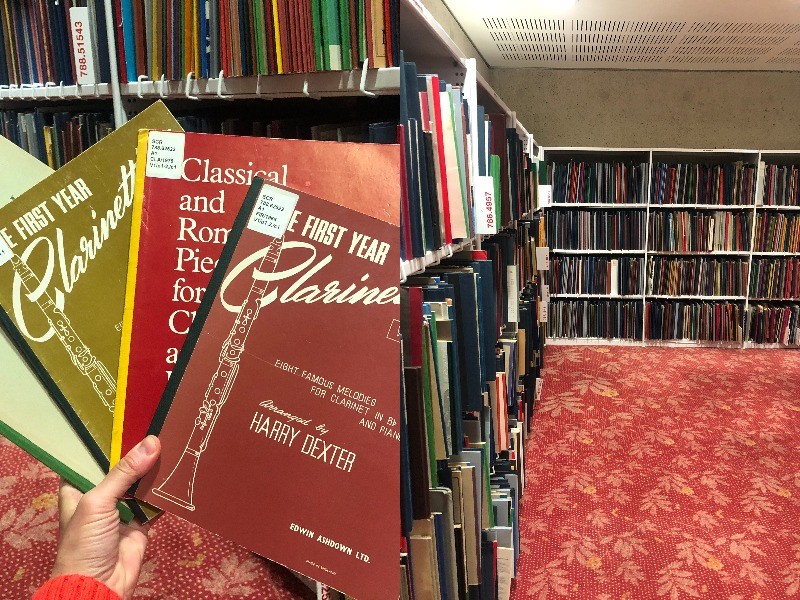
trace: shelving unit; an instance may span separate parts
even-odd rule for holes
[[[223,77],[197,79],[190,75],[180,81],[151,81],[144,77],[133,83],[102,84],[90,86],[65,86],[48,83],[43,85],[0,89],[0,109],[20,109],[46,106],[51,107],[101,101],[113,111],[115,127],[122,126],[129,116],[157,99],[166,100],[170,106],[213,108],[224,105],[224,101],[251,101],[240,104],[239,108],[254,104],[253,100],[296,99],[310,105],[313,100],[346,97],[400,97],[400,68],[366,69],[347,71],[324,72],[248,77]],[[507,126],[515,128],[525,143],[525,151],[532,157],[538,156],[539,145],[477,70],[475,59],[470,58],[456,45],[419,0],[402,0],[404,31],[419,31],[418,41],[405,58],[417,63],[421,72],[435,72],[451,83],[464,86],[465,98],[471,107],[480,102],[491,112],[505,114]],[[484,237],[479,235],[468,239],[459,240],[400,264],[400,281],[405,282],[408,277],[418,274],[461,251],[481,247]],[[110,56],[116,57],[113,36],[109,36]],[[516,324],[507,326],[506,335],[512,334]],[[523,219],[533,217],[537,209],[523,215]],[[421,48],[426,48],[426,53],[416,54]]]
[[[532,157],[538,156],[540,148],[534,138],[516,117],[516,113],[508,107],[477,69],[476,59],[468,56],[456,43],[433,15],[422,0],[401,0],[401,44],[406,60],[417,63],[418,73],[436,73],[448,83],[462,85],[467,102],[472,106],[478,103],[486,107],[486,111],[507,114],[507,127],[516,129],[526,143],[525,151]],[[480,247],[482,236],[477,234],[469,239],[455,241],[431,252],[427,252],[425,256],[401,262],[401,277],[404,278],[422,272],[429,266],[435,265],[443,259],[461,250]],[[523,220],[532,216],[533,212],[522,216]],[[404,40],[413,40],[413,44],[405,44]],[[511,223],[503,223],[500,227],[509,227]],[[472,174],[477,176],[477,167]]]
[[[628,340],[584,338],[548,338],[550,344],[577,343],[581,344],[610,343],[628,345],[698,345],[720,347],[785,347],[781,345],[755,344],[746,341],[749,310],[752,303],[796,304],[800,299],[757,298],[746,295],[716,296],[671,296],[647,294],[647,277],[652,257],[664,257],[747,258],[747,292],[754,258],[771,257],[798,257],[794,252],[763,252],[754,249],[756,220],[757,215],[770,211],[800,212],[800,206],[764,205],[762,197],[764,185],[764,162],[785,165],[800,164],[800,151],[760,151],[749,149],[717,150],[675,149],[649,149],[577,147],[544,148],[544,157],[547,164],[569,160],[582,161],[646,161],[649,165],[646,203],[642,205],[588,204],[554,202],[547,208],[570,209],[588,211],[599,209],[646,209],[645,248],[640,251],[604,251],[555,248],[551,250],[553,256],[564,255],[644,255],[644,283],[642,296],[622,296],[574,294],[552,294],[552,298],[630,300],[642,302],[643,308],[649,300],[673,300],[683,302],[725,302],[743,305],[744,316],[743,329],[743,343],[732,344],[727,342],[701,342],[686,340],[647,340],[645,331],[641,342]],[[738,161],[756,167],[755,198],[745,204],[654,204],[652,185],[655,164],[662,162],[670,164],[683,163],[723,164]],[[658,211],[694,211],[749,212],[752,223],[749,235],[749,251],[689,251],[685,252],[653,250],[649,239],[651,216]]]

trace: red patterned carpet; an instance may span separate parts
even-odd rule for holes
[[[572,346],[548,348],[543,397],[535,411],[534,436],[528,447],[529,486],[521,513],[524,542],[514,600],[568,598],[600,600],[705,598],[711,600],[759,600],[800,597],[800,351],[775,351]]]
[[[316,597],[283,568],[269,563],[216,536],[169,515],[165,515],[153,525],[143,573],[135,597],[153,600],[211,600],[234,599],[283,600]],[[0,597],[4,600],[29,600],[34,590],[48,578],[54,558],[58,531],[57,510],[57,476],[0,436]]]
[[[601,600],[645,600],[699,598],[711,600],[765,600],[800,596],[800,352],[612,347],[551,347],[548,352],[543,398],[535,410],[534,435],[528,447],[529,486],[521,514],[524,547],[513,600],[567,598]],[[137,598],[176,600],[313,598],[312,594],[283,570],[174,517],[164,516],[154,527]],[[0,437],[0,599],[23,600],[47,577],[54,555],[57,535],[56,476]]]

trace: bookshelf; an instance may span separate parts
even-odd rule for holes
[[[757,228],[790,228],[800,206],[797,193],[786,192],[790,205],[775,205],[764,199],[767,188],[765,173],[770,173],[769,164],[779,168],[772,171],[773,183],[780,192],[798,184],[798,174],[790,168],[800,166],[800,151],[763,151],[748,149],[683,149],[677,148],[629,149],[568,147],[544,148],[544,163],[592,162],[647,161],[647,192],[643,203],[577,203],[560,201],[551,168],[548,184],[553,184],[553,202],[546,208],[547,212],[568,210],[589,213],[598,209],[627,211],[645,211],[647,226],[644,233],[644,246],[642,251],[618,250],[611,251],[558,248],[551,249],[551,261],[562,255],[611,256],[639,255],[645,258],[645,282],[641,296],[613,295],[552,294],[553,300],[618,301],[639,301],[644,309],[651,304],[668,309],[681,309],[687,314],[710,306],[740,314],[735,325],[741,329],[741,340],[650,339],[647,330],[647,310],[642,310],[642,336],[639,340],[621,339],[619,335],[597,338],[548,337],[548,344],[574,343],[587,344],[597,343],[662,345],[697,345],[744,348],[800,347],[800,336],[791,331],[792,344],[749,342],[754,315],[774,307],[784,315],[769,318],[786,320],[788,330],[798,327],[796,316],[789,318],[788,313],[799,309],[800,295],[773,297],[769,294],[754,294],[751,289],[758,274],[753,271],[764,260],[770,266],[782,260],[800,259],[795,247],[775,249],[771,237],[764,248],[759,246]],[[716,262],[731,268],[746,268],[742,293],[713,295],[659,294],[648,292],[649,275],[655,258],[667,261],[697,261],[698,265]],[[731,189],[741,191],[734,204],[715,204],[704,202],[667,203],[658,201],[658,169],[661,164],[662,174],[679,164],[688,165],[709,165],[710,169],[718,168],[734,182]],[[653,236],[654,227],[666,215],[677,215],[674,219],[707,218],[713,216],[715,224],[721,220],[738,227],[744,239],[732,245],[713,246],[709,249],[665,249]],[[774,223],[761,221],[771,215],[784,215]],[[781,243],[795,243],[787,237],[780,238]],[[780,271],[793,273],[793,265]],[[767,275],[774,283],[775,271]]]
[[[363,68],[352,70],[229,77],[220,71],[216,77],[197,77],[191,70],[181,78],[160,78],[153,81],[142,73],[136,81],[119,83],[119,77],[112,75],[112,83],[73,85],[50,82],[0,86],[0,109],[39,109],[54,110],[81,105],[87,107],[100,103],[113,118],[113,124],[119,127],[133,114],[159,99],[182,112],[225,110],[244,115],[286,102],[299,110],[354,98],[366,102],[398,99],[403,91],[400,67],[372,68],[366,63]],[[498,346],[510,353],[526,331],[537,333],[527,338],[527,355],[522,358],[528,372],[508,381],[508,406],[517,407],[518,398],[526,398],[514,414],[520,423],[510,428],[516,436],[513,449],[506,447],[502,458],[490,457],[513,465],[519,479],[519,503],[524,485],[524,442],[527,435],[530,414],[525,414],[541,390],[541,363],[544,351],[543,334],[540,323],[541,290],[536,287],[542,276],[536,272],[534,247],[530,245],[527,232],[542,216],[535,202],[537,190],[534,180],[529,192],[534,201],[513,217],[501,220],[496,234],[472,234],[400,262],[400,281],[408,285],[450,269],[459,269],[475,257],[468,251],[484,249],[489,258],[499,256],[504,259],[498,303],[504,316],[496,334]],[[478,69],[478,62],[461,50],[422,2],[415,0],[402,0],[400,6],[403,16],[404,34],[415,39],[403,45],[409,49],[405,59],[416,63],[420,73],[433,73],[462,89],[472,117],[478,104],[485,106],[487,112],[501,115],[504,128],[515,130],[524,156],[532,164],[538,164],[539,148],[533,137],[491,87]],[[113,69],[119,69],[117,47],[113,34],[109,33],[107,43]],[[496,418],[497,411],[484,411],[479,406],[469,417]],[[495,357],[481,349],[487,369],[497,368]],[[467,164],[470,175],[478,175],[478,165],[473,160]],[[487,386],[481,390],[481,398],[500,392]],[[510,373],[516,373],[516,361],[511,361]],[[271,104],[255,105],[262,100],[276,100]],[[527,311],[527,325],[521,313]],[[512,514],[519,514],[517,504]],[[110,12],[110,1],[104,4]]]
[[[467,238],[457,239],[401,262],[401,279],[410,297],[420,289],[432,311],[436,305],[435,297],[441,298],[441,284],[453,284],[467,272],[468,288],[476,276],[479,282],[487,281],[488,273],[479,271],[477,262],[494,264],[496,295],[483,288],[481,298],[497,298],[496,310],[483,309],[480,321],[492,320],[498,312],[497,329],[481,329],[489,344],[479,363],[497,374],[483,380],[482,395],[473,405],[462,404],[461,422],[467,439],[479,445],[492,439],[486,424],[493,423],[493,431],[504,433],[493,440],[494,450],[486,467],[493,496],[500,500],[507,493],[506,483],[519,478],[517,513],[523,502],[525,444],[529,431],[528,410],[538,398],[541,388],[541,363],[544,351],[543,324],[539,323],[541,299],[541,273],[537,273],[533,239],[545,246],[538,236],[538,223],[542,215],[536,202],[535,179],[528,189],[527,203],[496,220],[498,234],[477,233],[477,219],[473,216],[473,229]],[[420,83],[428,75],[435,75],[448,84],[460,86],[467,104],[471,132],[477,132],[479,104],[488,113],[498,117],[503,129],[522,142],[523,162],[538,165],[539,148],[532,136],[490,87],[479,71],[479,59],[467,56],[429,9],[432,2],[401,0],[401,44],[407,61],[415,63]],[[494,510],[489,506],[482,517],[467,516],[454,530],[458,546],[463,536],[474,535],[478,555],[464,563],[473,583],[469,587],[469,597],[487,594],[488,584],[478,593],[474,560],[485,567],[494,560],[486,545],[496,541],[499,553],[513,551],[496,537],[502,535],[493,520]],[[419,578],[419,559],[414,560],[414,552],[428,542],[436,554],[442,547],[428,541],[426,523],[437,518],[435,508],[431,513],[415,514],[408,541],[411,570]],[[464,475],[459,469],[468,468],[470,448],[465,445],[461,451],[448,453],[439,463],[439,488],[450,486],[442,481]],[[525,340],[526,351],[534,350],[525,375],[503,366],[503,357],[521,356],[521,340]],[[481,169],[478,149],[476,145],[468,147],[471,158],[466,169],[472,182],[472,196],[477,196],[475,185]],[[442,585],[441,597],[467,597],[450,586]],[[506,429],[514,439],[512,455],[507,452]],[[504,476],[509,460],[516,462],[515,473]],[[447,560],[444,568],[446,572],[461,569]],[[458,339],[468,339],[454,322],[452,332],[458,330]],[[497,573],[508,573],[499,562],[493,566]],[[502,381],[514,388],[504,400],[506,389]],[[519,397],[519,407],[525,406],[521,415],[512,396]],[[452,380],[452,371],[445,370],[444,381]],[[503,182],[509,178],[509,172],[500,172]],[[507,414],[510,423],[497,422]],[[480,371],[477,364],[471,364],[470,371]],[[502,199],[494,196],[496,208]],[[434,591],[439,584],[434,576]],[[472,209],[478,208],[473,198]]]

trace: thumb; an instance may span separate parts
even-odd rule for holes
[[[119,499],[125,496],[127,490],[150,470],[157,460],[161,450],[159,438],[150,435],[136,446],[114,466],[105,478],[92,490],[87,495],[93,496],[94,501],[112,509]]]

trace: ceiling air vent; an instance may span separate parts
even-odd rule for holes
[[[800,70],[800,24],[800,7],[765,13],[758,3],[741,1],[740,10],[732,11],[712,2],[698,2],[687,7],[687,3],[659,3],[658,9],[638,0],[616,0],[602,8],[596,2],[580,2],[573,7],[570,19],[545,18],[548,14],[534,8],[534,3],[504,3],[513,7],[499,16],[475,14],[475,3],[461,0],[444,0],[462,24],[488,63],[493,66],[508,67],[609,68],[695,70]],[[657,13],[661,18],[647,18]],[[612,4],[618,7],[613,10],[608,7]]]

